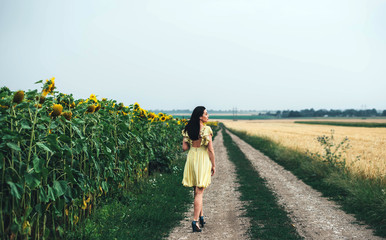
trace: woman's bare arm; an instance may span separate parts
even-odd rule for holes
[[[215,156],[212,140],[212,136],[211,134],[209,138],[208,151],[210,160],[212,164],[212,170],[211,168],[212,176],[213,176],[216,170],[215,169]]]
[[[185,151],[189,150],[189,144],[185,141],[183,139],[182,147],[183,151]]]

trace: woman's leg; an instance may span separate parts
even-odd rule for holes
[[[204,188],[196,187],[195,189],[194,206],[194,221],[198,221],[200,214],[201,212],[202,214],[203,200],[202,202],[203,196]]]
[[[202,205],[199,215],[200,217],[203,216],[203,202]],[[193,187],[194,193],[194,198],[196,195],[196,187]]]

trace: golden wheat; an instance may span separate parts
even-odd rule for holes
[[[291,120],[271,120],[241,121],[227,121],[223,121],[226,127],[238,130],[246,131],[248,134],[268,137],[274,141],[290,148],[306,152],[308,150],[315,153],[317,152],[322,153],[322,146],[317,142],[316,137],[323,135],[330,135],[333,128],[334,132],[334,137],[337,143],[347,136],[350,141],[351,148],[347,150],[347,164],[351,172],[358,174],[365,178],[373,178],[386,179],[386,163],[385,159],[386,153],[386,128],[341,127],[339,126],[317,125],[296,124]],[[359,155],[359,160],[356,159]]]

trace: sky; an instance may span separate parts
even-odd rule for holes
[[[88,98],[91,94],[123,102],[128,105],[138,102],[144,109],[192,109],[200,104],[209,109],[226,110],[234,108],[248,110],[297,110],[309,108],[320,109],[386,109],[386,0],[325,0],[321,1],[297,0],[124,0],[97,1],[21,0],[1,0],[0,5],[0,86],[6,86],[13,90],[41,89],[34,82],[54,77],[57,90],[64,93],[73,94],[75,98]]]

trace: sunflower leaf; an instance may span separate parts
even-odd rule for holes
[[[14,143],[6,143],[7,146],[12,149],[16,151],[21,151],[20,147]]]
[[[52,149],[50,149],[45,145],[41,142],[37,142],[36,145],[47,152],[54,153],[50,150]]]

